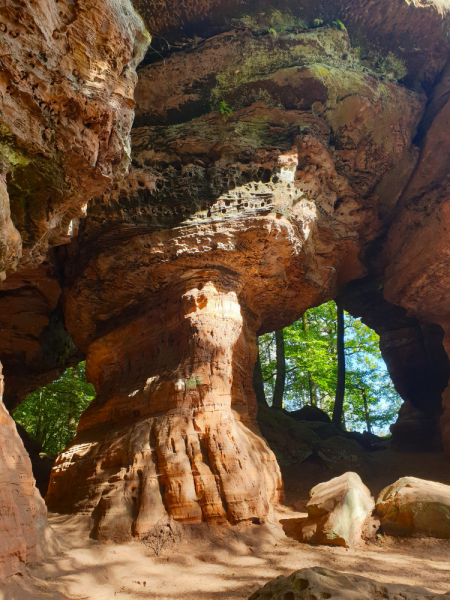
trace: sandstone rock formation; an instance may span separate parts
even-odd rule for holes
[[[0,354],[7,377],[6,403],[9,408],[77,357],[87,356],[87,374],[99,394],[81,420],[76,439],[56,463],[47,500],[52,509],[90,514],[94,536],[99,538],[141,536],[165,514],[183,522],[264,521],[282,492],[279,468],[256,423],[256,402],[251,379],[256,352],[255,335],[289,325],[307,309],[339,295],[343,305],[356,297],[346,292],[354,285],[376,298],[375,328],[382,331],[383,353],[401,396],[437,424],[442,409],[440,397],[450,374],[441,339],[446,328],[446,104],[448,97],[448,15],[441,3],[333,0],[327,3],[286,1],[285,13],[251,0],[243,13],[241,3],[200,1],[164,2],[150,15],[149,4],[134,0],[153,32],[175,36],[152,49],[139,73],[135,124],[131,137],[132,169],[126,175],[136,67],[146,42],[142,24],[128,3],[115,0],[45,3],[39,7],[15,1],[0,5],[2,42],[2,177],[0,185],[0,270],[8,275],[0,287]],[[329,438],[320,449],[326,457],[340,454],[340,438]],[[350,312],[371,314],[361,299]],[[450,438],[444,412],[444,441]],[[431,301],[426,289],[440,292]],[[432,163],[439,147],[443,159]]]
[[[439,421],[442,411],[442,394],[447,385],[450,375],[450,363],[443,345],[444,331],[439,325],[420,322],[418,318],[406,312],[404,308],[390,303],[383,297],[383,283],[381,277],[370,276],[349,283],[341,288],[337,302],[354,316],[360,316],[364,323],[376,331],[380,337],[380,349],[395,387],[404,401],[396,423],[391,426],[392,442],[396,449],[408,451],[423,451],[439,449],[441,444]]]
[[[255,334],[279,328],[298,318],[306,308],[335,296],[339,284],[365,272],[358,254],[379,229],[374,191],[386,174],[412,168],[417,155],[411,143],[423,108],[423,96],[368,72],[352,50],[346,31],[324,29],[256,38],[248,31],[234,31],[214,37],[195,51],[176,53],[163,63],[144,67],[136,94],[139,105],[137,126],[133,131],[133,168],[126,178],[93,202],[76,243],[68,247],[64,307],[66,324],[76,344],[87,356],[87,374],[99,394],[81,419],[76,439],[55,464],[47,500],[51,510],[94,513],[93,535],[99,538],[142,534],[166,512],[181,522],[264,520],[281,493],[281,480],[274,456],[260,436],[256,423],[256,402],[251,379],[256,353]],[[239,96],[242,107],[225,116],[215,111],[196,118],[198,112],[217,108],[219,99],[236,104]],[[227,65],[226,73],[214,76],[219,61]],[[189,85],[192,79],[211,83],[202,87]]]
[[[381,583],[361,576],[345,574],[318,567],[310,569],[306,568],[295,572],[288,577],[280,577],[270,582],[250,596],[249,600],[309,600],[313,598],[329,598],[335,600],[377,600],[382,597],[391,600],[399,598],[406,600],[434,600],[450,598],[450,592],[445,594],[434,594],[422,588],[408,586],[389,583]]]
[[[375,507],[375,503],[368,489],[356,473],[348,472],[327,482],[319,484],[310,491],[310,499],[307,505],[308,518],[301,524],[300,539],[304,542],[352,547],[363,539],[372,537],[376,534],[379,524],[372,517],[372,513]]]
[[[16,230],[13,231],[7,208],[4,214],[5,231],[1,248],[7,248],[1,270],[12,270],[21,257],[21,266],[33,265],[45,259],[47,247],[67,243],[78,229],[78,219],[85,215],[87,201],[106,187],[114,177],[121,177],[126,173],[129,162],[129,132],[133,118],[135,70],[146,50],[147,43],[142,24],[129,2],[110,0],[95,3],[45,2],[29,6],[18,0],[0,4],[2,73],[1,86],[2,109],[1,120],[2,177],[7,186],[10,208]],[[15,250],[19,232],[23,248]],[[2,204],[5,192],[2,186]]]
[[[99,2],[44,1],[30,4],[17,0],[3,0],[0,4],[0,103],[0,279],[17,270],[2,287],[0,306],[5,342],[1,358],[8,381],[5,400],[10,409],[36,387],[52,379],[63,368],[66,344],[42,344],[42,340],[61,341],[60,322],[55,311],[60,291],[57,270],[49,249],[69,242],[77,233],[80,219],[85,216],[88,201],[107,187],[116,178],[122,178],[127,171],[130,159],[130,130],[134,113],[135,68],[144,55],[148,40],[143,24],[129,1],[107,0]]]
[[[0,580],[15,574],[22,572],[26,563],[38,560],[58,551],[58,544],[52,531],[47,522],[47,510],[43,500],[35,486],[30,460],[16,429],[15,423],[5,408],[2,401],[3,387],[3,376],[0,369],[0,437],[1,441],[0,456]]]
[[[64,327],[64,319],[58,303],[61,290],[53,247],[68,243],[77,232],[80,218],[85,216],[87,203],[93,195],[100,193],[117,177],[123,177],[129,166],[129,133],[133,118],[135,70],[149,42],[142,22],[129,1],[75,2],[68,0],[24,3],[20,0],[0,1],[0,282],[1,359],[7,376],[5,396],[9,408],[13,408],[28,392],[56,376],[67,363],[80,357]],[[0,493],[1,499],[0,578],[21,572],[25,563],[39,559],[57,548],[53,534],[47,524],[45,504],[35,486],[28,455],[4,404],[0,401]],[[0,394],[3,398],[3,377]]]
[[[426,536],[446,539],[450,539],[450,486],[435,482],[423,480],[413,477],[404,477],[381,491],[377,499],[377,513],[381,520],[382,529],[387,535],[402,536]]]

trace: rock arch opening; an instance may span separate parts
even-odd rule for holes
[[[303,414],[312,421],[315,413],[318,421],[332,418],[337,387],[338,367],[337,336],[337,306],[333,300],[321,306],[306,311],[300,320],[282,330],[283,343],[281,368],[286,376],[282,392],[284,409],[298,418]],[[401,400],[391,380],[379,348],[379,336],[360,321],[344,311],[344,349],[345,389],[342,425],[344,431],[365,431],[385,436],[390,434],[389,425],[396,420]],[[265,395],[270,406],[274,407],[276,382],[279,377],[278,348],[274,333],[263,336],[259,339],[259,352]],[[258,366],[258,361],[255,365],[255,376]]]
[[[449,127],[449,15],[442,2],[336,1],[321,3],[285,0],[286,14],[250,0],[243,15],[241,3],[182,0],[150,15],[151,3],[133,0],[150,26],[161,36],[138,70],[150,38],[129,1],[102,0],[90,11],[63,1],[45,11],[11,0],[0,27],[4,77],[0,83],[0,358],[5,376],[5,406],[11,411],[29,394],[83,359],[97,396],[82,413],[75,438],[58,458],[47,497],[50,509],[91,517],[90,530],[96,539],[144,538],[163,517],[186,523],[263,523],[283,494],[280,464],[286,451],[300,464],[315,453],[325,463],[359,457],[356,440],[330,434],[329,422],[306,425],[261,403],[259,410],[252,380],[259,336],[288,327],[310,308],[335,299],[339,306],[377,332],[389,374],[404,402],[392,435],[398,449],[450,449],[449,333],[448,199]],[[45,522],[45,508],[34,491],[28,460],[9,416],[0,404],[2,435],[16,462],[0,452],[0,488],[8,516],[6,531],[21,531],[0,561],[8,575],[32,556],[39,523]],[[311,376],[304,388],[314,404],[318,382]],[[32,497],[35,509],[27,523],[19,512]]]

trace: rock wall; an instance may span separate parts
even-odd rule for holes
[[[101,2],[46,1],[28,5],[19,0],[0,2],[0,270],[0,280],[8,278],[0,287],[0,309],[3,344],[1,357],[8,382],[5,401],[11,409],[33,389],[50,381],[64,368],[67,359],[78,358],[64,329],[60,311],[56,310],[60,292],[56,253],[49,249],[69,242],[77,233],[80,219],[85,216],[87,203],[93,196],[101,192],[116,178],[122,178],[127,171],[130,159],[130,130],[134,114],[133,92],[137,77],[135,70],[149,42],[142,22],[128,1],[105,0]]]
[[[448,235],[450,209],[448,167],[450,156],[450,146],[448,141],[450,106],[448,98],[449,71],[447,66],[439,84],[434,91],[424,122],[422,148],[417,167],[401,198],[379,262],[386,265],[384,279],[384,292],[386,299],[407,309],[409,313],[420,318],[425,322],[438,323],[445,330],[444,345],[450,357],[449,333],[450,314],[448,308],[447,297],[450,289]],[[450,411],[448,388],[443,397],[444,412],[441,419],[443,440],[446,449],[450,451]]]
[[[47,523],[47,510],[44,502],[35,486],[30,460],[16,429],[15,424],[2,402],[3,388],[3,378],[0,365],[0,437],[1,441],[0,460],[0,580],[23,571],[26,563],[40,560],[46,556],[58,551],[58,544],[53,532]]]
[[[397,449],[411,451],[439,449],[441,445],[441,435],[439,423],[442,412],[442,394],[446,387],[450,376],[450,362],[443,345],[444,331],[439,325],[422,323],[418,318],[408,314],[404,308],[390,303],[384,298],[381,277],[367,277],[350,282],[341,289],[336,301],[355,317],[361,317],[364,323],[376,331],[380,337],[380,349],[396,389],[404,401],[397,422],[391,426],[392,442]]]
[[[412,171],[418,154],[411,144],[424,106],[424,95],[410,91],[367,70],[352,49],[346,31],[324,29],[258,37],[245,30],[224,33],[187,52],[179,52],[163,62],[142,68],[136,95],[138,105],[136,126],[132,131],[133,166],[128,176],[92,202],[76,242],[66,248],[64,307],[67,327],[77,345],[87,356],[87,374],[99,395],[82,417],[75,441],[56,461],[46,499],[51,510],[92,514],[92,534],[100,539],[142,535],[164,514],[184,522],[264,521],[282,491],[276,459],[260,435],[256,422],[256,401],[251,380],[256,353],[255,334],[281,328],[298,318],[307,308],[333,298],[342,282],[364,275],[363,247],[379,233],[376,189],[386,176]],[[216,111],[221,102],[235,106],[234,111]]]
[[[17,0],[0,5],[2,54],[1,91],[0,268],[4,282],[0,285],[1,355],[8,381],[6,400],[10,408],[72,360],[87,355],[87,372],[99,395],[81,419],[76,439],[57,460],[47,498],[51,509],[92,515],[92,535],[102,539],[142,536],[164,514],[185,522],[264,521],[283,492],[278,467],[256,424],[256,401],[251,383],[256,335],[289,325],[307,309],[338,296],[351,303],[345,284],[365,277],[377,283],[375,325],[381,331],[383,351],[397,387],[413,408],[437,419],[441,410],[439,397],[449,373],[439,336],[447,329],[446,247],[448,51],[448,14],[440,4],[381,0],[286,3],[276,9],[249,1],[245,13],[233,1],[165,3],[153,15],[137,0],[151,29],[176,39],[164,58],[151,49],[136,85],[136,122],[131,134],[132,168],[127,175],[136,67],[148,40],[131,4],[115,0],[45,3],[31,8]],[[447,407],[442,418],[445,444],[450,438]],[[196,36],[185,40],[190,26]]]
[[[67,364],[80,357],[64,327],[64,318],[58,303],[61,290],[55,247],[69,242],[78,231],[79,219],[85,216],[87,203],[91,197],[103,191],[114,179],[124,177],[129,165],[130,132],[133,116],[136,67],[145,52],[149,39],[142,22],[129,2],[110,0],[99,2],[62,0],[24,3],[20,0],[2,0],[0,4],[0,298],[1,358],[7,378],[5,396],[9,408],[13,408],[30,391],[56,377]],[[46,553],[55,551],[56,543],[46,520],[46,507],[35,485],[28,456],[5,405],[0,401],[0,499],[1,504],[0,561],[0,579],[22,571],[26,563],[41,559]],[[1,375],[0,395],[3,399],[3,379]]]

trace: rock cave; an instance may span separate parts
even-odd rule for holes
[[[381,354],[402,404],[388,444],[400,459],[393,476],[375,491],[406,477],[432,478],[450,515],[448,454],[450,450],[450,248],[447,230],[450,225],[450,4],[445,0],[330,0],[312,1],[226,0],[3,0],[0,4],[0,358],[2,369],[0,472],[0,581],[7,598],[101,598],[100,592],[69,585],[51,561],[69,551],[64,537],[75,522],[86,542],[113,552],[116,544],[135,552],[161,522],[182,538],[190,530],[190,546],[232,535],[273,550],[287,538],[292,555],[313,552],[284,533],[275,514],[292,501],[286,477],[308,484],[315,465],[282,467],[276,440],[288,437],[285,414],[268,421],[252,385],[258,336],[290,326],[308,310],[331,300],[378,333]],[[55,460],[44,502],[34,480],[30,459],[10,414],[32,393],[85,359],[87,379],[97,394],[81,416],[74,439]],[[177,577],[175,563],[151,579],[118,584],[113,593],[124,598],[248,598],[276,575],[295,574],[254,596],[268,600],[310,598],[301,591],[343,579],[321,568],[346,568],[345,555],[313,554],[299,566],[257,574],[239,587],[167,589],[161,580]],[[437,595],[405,589],[403,598],[450,596],[450,571],[414,581]],[[356,579],[343,584],[362,595],[321,597],[378,598],[379,589]],[[409,585],[397,565],[384,583]],[[410,566],[414,570],[423,550],[414,538]],[[417,454],[431,457],[421,472],[414,471]],[[449,552],[450,533],[440,540],[439,553]],[[386,491],[381,520],[392,513]],[[368,570],[359,572],[383,583],[382,574]],[[388,467],[379,459],[377,477]]]

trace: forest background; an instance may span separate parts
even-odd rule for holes
[[[310,405],[320,408],[331,417],[334,409],[338,377],[338,310],[334,300],[318,307],[308,310],[301,319],[285,329],[259,337],[259,358],[255,370],[255,376],[259,372],[260,390],[255,383],[258,400],[276,408],[291,411]],[[389,425],[395,420],[401,401],[392,383],[379,349],[379,338],[375,332],[345,312],[343,318],[344,327],[343,334],[345,361],[345,384],[341,428],[350,431],[361,431],[368,430],[379,435],[388,435]],[[56,456],[72,441],[81,415],[95,396],[94,387],[86,381],[84,361],[75,367],[67,369],[61,377],[52,383],[33,392],[13,413],[14,419],[24,427],[30,436],[41,444],[45,453]]]

